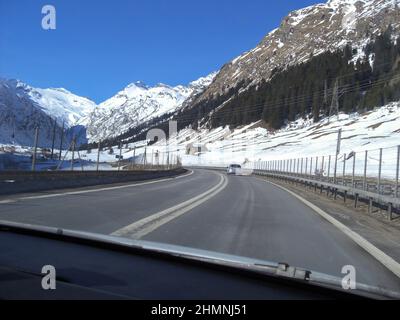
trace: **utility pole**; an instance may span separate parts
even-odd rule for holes
[[[119,151],[118,166],[118,171],[120,171],[120,165],[122,153],[122,143],[120,140],[119,145]]]
[[[97,163],[96,170],[98,173],[99,169],[99,165],[100,155],[101,141],[99,141],[98,144],[98,148],[97,159]]]
[[[342,129],[339,129],[337,141],[337,145],[335,159],[334,176],[334,183],[336,183],[337,177],[337,171],[338,155],[340,154],[341,146]]]
[[[59,159],[61,162],[62,156],[63,142],[64,132],[64,128],[65,124],[64,121],[63,121],[61,133],[60,146],[59,155]]]
[[[75,170],[74,169],[74,162],[75,158],[74,160],[75,152],[75,145],[76,143],[75,136],[73,136],[72,141],[72,151],[71,166],[71,171]]]
[[[132,168],[133,170],[136,163],[136,146],[134,146],[134,148],[132,162],[133,166],[132,164]]]
[[[34,146],[34,150],[32,160],[32,171],[35,171],[36,162],[37,148],[38,143],[39,129],[40,128],[36,127],[35,130]]]
[[[143,166],[146,166],[147,164],[147,147],[145,147],[145,149],[143,159]]]
[[[55,139],[56,129],[56,125],[57,123],[55,118],[54,120],[53,129],[52,142],[51,157],[52,161],[53,159],[54,155]]]
[[[169,169],[170,162],[170,158],[169,149],[168,147],[167,154],[167,169]]]

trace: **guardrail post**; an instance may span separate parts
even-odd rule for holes
[[[382,162],[383,150],[384,149],[380,148],[379,160],[379,164],[378,181],[378,187],[377,185],[378,190],[378,194],[381,194],[381,182],[382,166]]]
[[[395,197],[399,197],[399,181],[400,159],[400,146],[398,146],[397,149],[397,161],[396,172],[396,176]]]
[[[365,192],[367,189],[367,170],[368,156],[368,152],[366,149],[365,154],[364,167],[363,184],[363,188]]]
[[[335,157],[334,172],[334,184],[338,183],[337,182],[337,166],[338,158],[338,154],[337,152]]]
[[[372,214],[373,206],[373,199],[371,198],[369,198],[368,211],[369,214]]]
[[[357,208],[358,206],[359,195],[357,194],[355,194],[354,201],[354,208]]]
[[[389,203],[388,206],[388,220],[391,221],[393,220],[392,211],[392,205],[393,207],[392,203]]]

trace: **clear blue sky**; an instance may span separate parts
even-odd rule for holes
[[[17,78],[35,87],[63,87],[79,95],[85,96],[100,102],[112,96],[130,83],[140,80],[152,85],[162,82],[170,85],[185,84],[218,69],[238,55],[254,47],[270,31],[278,26],[283,18],[289,11],[301,8],[322,1],[310,0],[283,0],[278,1],[256,0],[140,0],[48,0],[44,1],[32,0],[0,0],[0,77]],[[44,31],[41,27],[42,7],[47,4],[54,5],[57,11],[57,30]]]

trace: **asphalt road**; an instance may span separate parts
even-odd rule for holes
[[[192,174],[174,179],[136,185],[125,184],[118,188],[108,186],[96,188],[73,190],[74,194],[67,194],[63,191],[40,193],[29,195],[0,198],[0,220],[5,220],[106,234],[111,234],[203,249],[277,262],[284,262],[297,266],[341,277],[342,266],[353,265],[357,271],[357,281],[366,284],[388,288],[400,292],[400,279],[338,229],[292,195],[270,184],[255,177],[228,176],[217,172],[196,169]]]

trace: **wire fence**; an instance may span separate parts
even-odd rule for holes
[[[353,152],[334,155],[306,157],[280,160],[258,161],[247,164],[246,167],[254,170],[274,173],[305,177],[312,180],[321,181],[347,186],[384,195],[389,195],[400,198],[399,180],[400,146],[389,148],[383,148],[361,152]]]
[[[145,146],[135,147],[122,146],[115,148],[104,148],[100,147],[94,150],[89,149],[85,150],[80,150],[72,144],[68,149],[60,152],[57,149],[52,152],[46,148],[19,147],[17,148],[10,146],[4,147],[0,147],[0,171],[97,171],[144,170],[160,170],[173,169],[181,166],[182,161],[177,151],[173,151],[166,148],[162,150]]]

